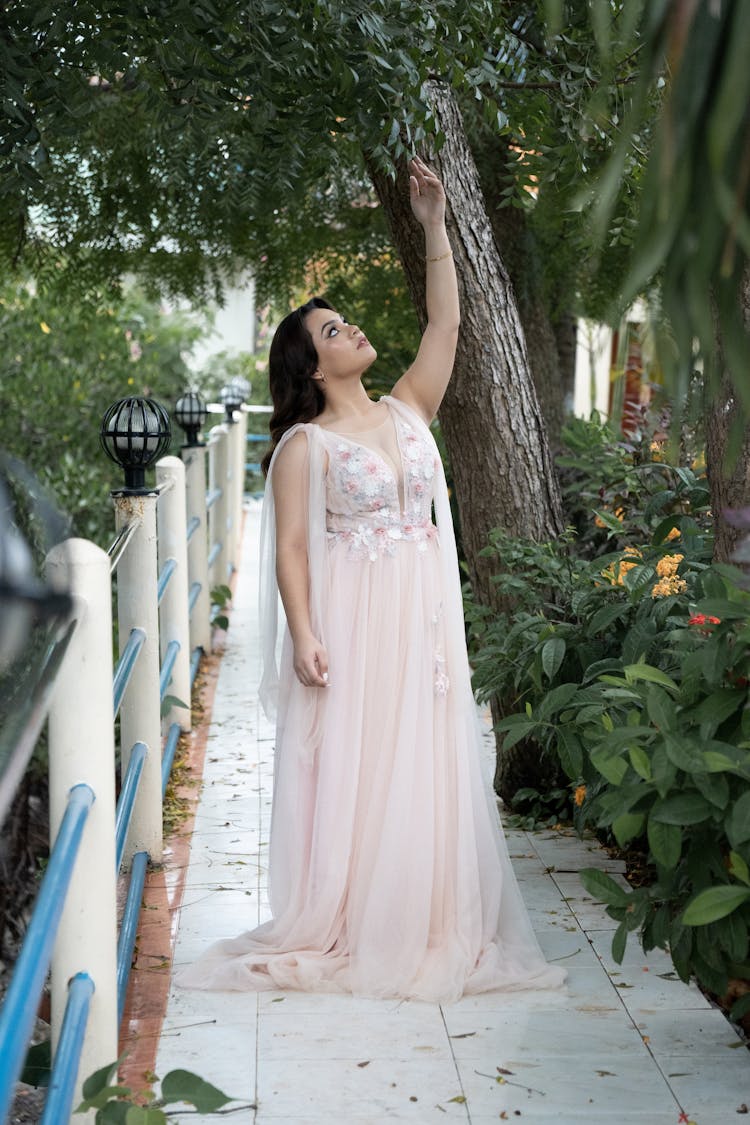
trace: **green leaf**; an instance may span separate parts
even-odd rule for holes
[[[745,703],[746,693],[741,690],[724,688],[716,691],[705,697],[700,704],[691,713],[691,718],[697,723],[710,722],[714,730],[740,707]]]
[[[656,862],[669,870],[675,869],[681,855],[682,837],[681,828],[677,825],[664,823],[649,817],[647,832],[648,843],[652,854]]]
[[[137,1106],[128,1106],[125,1118],[125,1125],[165,1125],[168,1119],[166,1114],[161,1109]]]
[[[621,534],[623,530],[623,525],[621,521],[610,512],[605,509],[593,509],[594,516],[599,518],[605,526],[615,533]]]
[[[546,719],[563,709],[571,700],[575,695],[578,689],[578,684],[574,683],[564,683],[552,689],[543,699],[537,710],[537,717]]]
[[[128,1112],[131,1107],[127,1102],[121,1101],[111,1101],[97,1111],[95,1120],[97,1125],[126,1125]]]
[[[627,762],[617,754],[613,754],[610,747],[605,743],[596,748],[590,755],[591,762],[600,774],[612,784],[620,786],[627,772],[628,766]]]
[[[723,620],[740,620],[750,618],[750,611],[747,606],[737,602],[721,599],[703,599],[696,605],[695,612],[709,616],[715,616]]]
[[[651,759],[647,752],[640,745],[634,745],[629,748],[628,752],[631,764],[640,777],[647,781],[651,780],[652,773],[651,766]]]
[[[750,886],[750,870],[744,858],[734,851],[730,851],[730,859],[729,872],[740,881]]]
[[[708,818],[712,810],[711,806],[700,793],[690,791],[667,797],[663,800],[656,802],[652,809],[650,818],[661,823],[674,825],[687,826],[699,823]]]
[[[575,780],[581,776],[583,765],[583,750],[579,739],[574,732],[566,727],[559,727],[557,733],[557,742],[556,746],[559,759],[566,774],[571,780]]]
[[[678,686],[673,679],[659,669],[651,665],[638,663],[634,664],[626,665],[623,670],[625,676],[628,683],[643,681],[659,684],[668,688],[678,694],[679,690]]]
[[[621,964],[624,957],[627,942],[628,930],[623,920],[616,929],[613,937],[611,949],[613,958],[617,964]]]
[[[712,887],[700,893],[690,901],[682,916],[682,923],[687,926],[694,926],[705,925],[718,920],[727,916],[750,899],[750,888],[726,885]]]
[[[612,830],[619,845],[624,848],[633,839],[641,834],[645,821],[645,814],[641,813],[628,813],[619,814],[612,822]]]
[[[561,637],[552,637],[545,642],[541,651],[541,656],[542,668],[548,679],[553,680],[562,663],[566,650],[566,643]]]
[[[23,1070],[20,1076],[20,1082],[40,1088],[47,1087],[50,1081],[52,1061],[51,1052],[51,1040],[47,1039],[30,1047],[27,1052]]]
[[[705,762],[703,752],[699,744],[686,737],[677,737],[666,733],[664,737],[664,744],[669,760],[680,769],[690,773],[696,772],[701,773],[705,771]]]
[[[117,1085],[111,1085],[101,1089],[94,1095],[83,1102],[77,1112],[89,1109],[101,1109],[110,1102],[131,1094],[131,1088]]]
[[[92,1073],[84,1082],[82,1088],[82,1096],[86,1099],[93,1097],[106,1087],[110,1086],[111,1078],[116,1072],[125,1056],[121,1055],[116,1061]]]
[[[579,872],[580,880],[587,892],[597,900],[612,906],[626,906],[629,899],[629,892],[613,880],[610,876],[596,868],[586,868]]]
[[[731,1019],[735,1021],[739,1021],[744,1016],[750,1012],[750,993],[747,993],[734,1002],[729,1014]]]
[[[676,710],[674,702],[659,686],[655,685],[648,690],[646,699],[649,718],[660,731],[667,731],[673,729],[676,721]]]
[[[503,738],[502,744],[504,749],[509,749],[530,735],[539,725],[535,722],[524,721],[514,723],[512,727],[506,727],[506,732]],[[502,724],[498,724],[499,729]]]
[[[184,1101],[195,1106],[199,1113],[210,1113],[214,1112],[234,1099],[226,1095],[220,1090],[193,1073],[182,1069],[178,1069],[169,1072],[161,1081],[161,1097],[167,1103],[179,1102]]]
[[[750,839],[750,791],[746,791],[735,802],[725,822],[725,829],[731,845],[735,849]]]

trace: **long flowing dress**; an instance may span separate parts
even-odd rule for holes
[[[278,709],[269,854],[270,920],[237,938],[216,943],[176,978],[181,986],[214,990],[298,989],[452,1002],[468,992],[560,987],[566,972],[545,962],[513,875],[491,788],[481,773],[479,724],[470,684],[457,560],[446,485],[436,443],[420,417],[399,399],[387,395],[388,418],[376,429],[346,437],[309,422],[287,431],[275,454],[300,430],[307,436],[308,548],[312,626],[329,654],[330,687],[304,688],[293,673],[290,637],[285,629],[279,672],[275,660],[278,593],[275,585],[273,463],[266,491],[261,539],[261,603],[265,670],[260,694],[266,708]]]

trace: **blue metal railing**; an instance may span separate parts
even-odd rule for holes
[[[140,741],[135,743],[131,750],[128,765],[117,803],[116,812],[116,871],[120,869],[124,848],[141,777],[148,750],[144,742]]]
[[[169,583],[177,568],[177,561],[173,558],[168,558],[158,577],[157,594],[157,600],[160,605]]]
[[[90,784],[77,784],[72,787],[18,960],[0,1013],[0,1123],[5,1120],[23,1063],[51,958],[88,815],[96,796]],[[95,982],[87,972],[77,972],[71,977],[42,1121],[43,1125],[56,1125],[70,1116]],[[131,859],[129,886],[117,944],[117,1019],[122,1020],[149,858],[146,850],[138,850]],[[116,872],[120,869],[125,852],[127,838],[149,754],[159,750],[138,740],[131,748],[116,807],[115,824]],[[144,628],[132,627],[112,676],[113,715],[117,718],[148,636]],[[60,641],[50,649],[44,698],[36,699],[36,708],[24,736],[35,742],[48,708],[56,671],[60,668],[76,623],[72,623]],[[161,795],[166,791],[181,733],[180,724],[174,721],[167,732],[161,756]],[[109,551],[110,570],[112,574],[143,521],[138,516],[119,531]],[[166,647],[160,671],[160,699],[164,701],[181,644],[173,639]],[[170,557],[163,566],[157,580],[157,597],[159,604],[179,564]],[[203,651],[199,646],[191,652],[189,668],[190,686],[194,685]],[[188,591],[189,614],[193,611],[202,590],[201,582],[193,582]],[[196,516],[187,525],[186,536],[189,543],[202,524]],[[210,509],[223,494],[219,486],[206,495],[206,507]],[[223,547],[218,543],[212,551],[212,562]]]
[[[61,1028],[60,1037],[41,1122],[41,1125],[57,1125],[68,1121],[72,1110],[76,1079],[89,1012],[90,1004],[95,988],[92,978],[87,973],[79,972],[70,981],[67,1001]]]
[[[53,847],[24,941],[0,1015],[0,1122],[5,1120],[13,1095],[15,1081],[21,1070],[34,1024],[39,1000],[51,960],[55,938],[86,821],[95,797],[89,785],[81,784],[70,790],[67,806]]]
[[[114,715],[118,715],[123,698],[135,666],[138,657],[146,639],[146,632],[140,628],[135,628],[131,632],[114,672],[113,685]]]

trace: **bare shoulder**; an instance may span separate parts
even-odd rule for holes
[[[300,471],[303,467],[307,457],[308,447],[308,436],[304,430],[300,430],[287,440],[277,454],[274,460],[274,471],[285,474]]]

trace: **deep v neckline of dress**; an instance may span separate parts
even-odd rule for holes
[[[357,441],[346,435],[313,423],[322,432],[347,443],[365,449],[376,458],[387,471],[393,482],[400,515],[403,520],[405,516],[407,501],[406,491],[407,485],[406,476],[399,424],[399,419],[386,399],[386,404],[389,416],[377,426],[361,432],[364,433],[374,432],[381,428],[390,420],[393,426],[401,469],[403,485],[403,498],[401,495],[398,478],[393,467],[378,450],[364,442]]]

